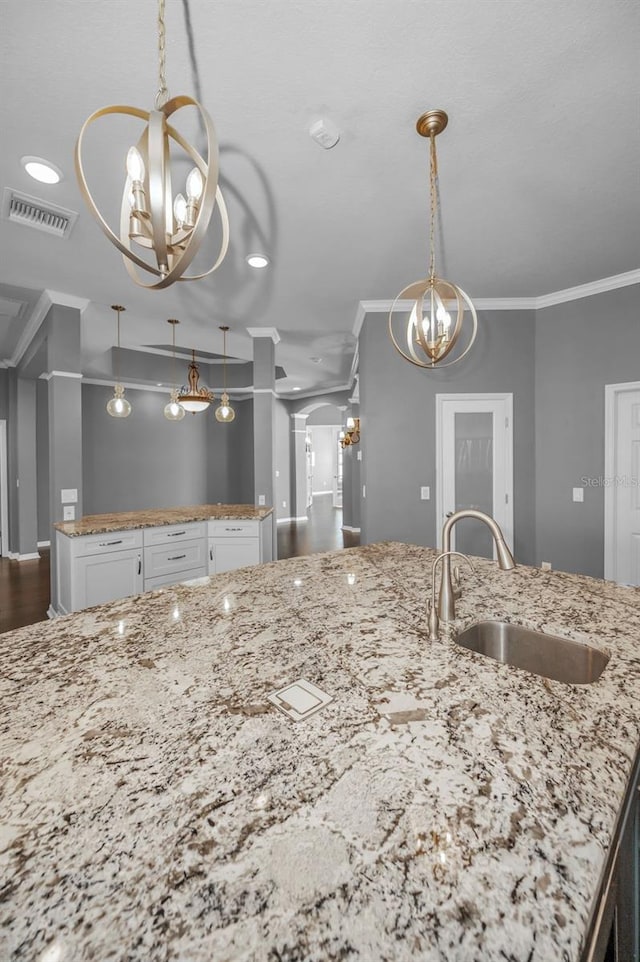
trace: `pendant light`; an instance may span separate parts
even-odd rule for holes
[[[229,402],[229,397],[226,391],[226,334],[229,329],[229,326],[220,326],[220,330],[223,331],[223,391],[221,397],[221,403],[215,412],[215,416],[218,421],[224,423],[229,423],[233,421],[235,417],[235,412]]]
[[[178,401],[178,393],[175,375],[176,360],[175,351],[175,326],[180,323],[178,319],[168,319],[167,323],[172,326],[172,388],[170,396],[170,400],[164,408],[164,415],[167,420],[172,421],[179,421],[183,419],[185,415],[185,410]]]
[[[119,375],[120,329],[120,316],[121,312],[126,310],[122,305],[111,305],[112,309],[117,312],[117,345],[118,351],[115,357],[114,364],[114,370],[116,381],[114,388],[114,396],[107,402],[106,409],[109,415],[115,418],[125,418],[129,416],[132,410],[130,402],[124,396],[124,387],[119,381]]]
[[[429,269],[427,278],[408,285],[394,300],[389,315],[389,333],[396,350],[410,363],[423,368],[446,367],[458,362],[466,355],[475,341],[477,330],[477,316],[473,303],[465,292],[456,285],[437,276],[435,270],[435,229],[439,208],[438,170],[435,139],[447,126],[449,116],[442,110],[429,110],[418,119],[416,129],[421,136],[430,138],[430,210]],[[461,336],[467,311],[470,318],[470,330],[467,344],[463,349]],[[410,303],[408,322],[405,314],[407,299]]]
[[[159,83],[154,109],[148,112],[132,106],[114,105],[96,110],[82,126],[75,148],[75,166],[80,189],[88,208],[111,243],[121,252],[125,266],[132,280],[141,287],[158,289],[165,288],[179,280],[196,280],[213,272],[223,262],[229,242],[229,223],[225,203],[218,184],[218,145],[213,123],[208,113],[198,101],[184,95],[170,99],[165,76],[165,0],[158,0],[157,30],[158,34]],[[130,147],[126,160],[126,175],[121,204],[119,237],[111,228],[98,209],[87,184],[82,159],[83,142],[87,130],[97,119],[113,114],[133,116],[146,124],[136,145]],[[220,213],[222,233],[219,254],[212,267],[203,273],[186,276],[185,272],[198,252],[206,233],[216,202]],[[199,111],[207,142],[206,160],[179,132],[170,118],[184,108],[193,106]],[[187,159],[193,166],[186,179],[186,200],[182,193],[173,194],[171,180],[172,146],[176,161]],[[139,269],[153,275],[154,281],[145,284]],[[153,259],[140,256],[146,252],[152,253]]]
[[[188,412],[194,414],[206,410],[214,399],[214,395],[205,387],[199,387],[199,371],[198,366],[195,361],[195,352],[192,348],[192,360],[189,366],[188,379],[188,385],[182,387],[177,397],[179,404]]]

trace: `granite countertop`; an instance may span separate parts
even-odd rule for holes
[[[504,572],[479,559],[458,603],[458,627],[486,617],[501,617],[603,647],[612,656],[598,683],[574,686],[543,679],[468,651],[448,639],[428,642],[425,609],[433,550],[386,543],[243,569],[128,599],[0,636],[5,669],[0,676],[2,781],[0,959],[12,960],[167,962],[416,962],[579,962],[606,855],[640,741],[640,592],[587,578],[523,567]],[[296,724],[269,703],[267,695],[302,676],[334,698],[315,715]]]
[[[272,513],[273,508],[251,505],[207,504],[193,506],[117,513],[85,516],[73,522],[59,522],[52,525],[55,529],[70,537],[144,528],[209,520],[261,520]]]

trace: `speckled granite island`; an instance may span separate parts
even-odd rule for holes
[[[110,959],[131,962],[410,962],[580,962],[598,901],[605,865],[636,758],[640,736],[640,592],[591,579],[521,567],[507,573],[480,559],[465,582],[456,628],[487,617],[505,618],[602,647],[612,656],[600,679],[592,685],[565,685],[509,667],[458,646],[451,638],[428,642],[425,612],[432,551],[408,545],[382,544],[243,569],[135,597],[0,636],[2,712],[0,959],[69,962]],[[301,677],[318,686],[334,700],[303,721],[294,722],[270,703],[269,695]]]

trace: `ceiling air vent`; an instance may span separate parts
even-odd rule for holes
[[[2,219],[34,228],[61,238],[68,237],[78,216],[77,213],[9,188],[5,188],[3,193],[2,212]]]

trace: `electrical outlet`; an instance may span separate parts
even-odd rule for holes
[[[550,562],[546,561],[542,561],[541,564],[541,569],[544,570],[552,570],[552,565]]]
[[[71,521],[75,520],[75,507],[72,505],[65,505],[63,509],[63,521]]]
[[[358,461],[362,461],[362,452],[361,450],[357,452],[357,459]]]
[[[280,474],[279,470],[276,470],[275,473],[275,477],[278,478],[279,478]]]
[[[259,495],[258,498],[258,505],[261,506],[265,506],[266,504],[266,496],[264,495]]]
[[[61,489],[61,502],[64,504],[73,503],[77,503],[78,499],[78,489]]]
[[[421,500],[430,500],[430,486],[421,486],[420,493],[421,491]]]
[[[574,487],[573,490],[572,498],[574,502],[584,502],[584,489],[581,487]]]
[[[283,500],[282,503],[282,507],[285,508],[287,507],[287,503],[286,500]]]

